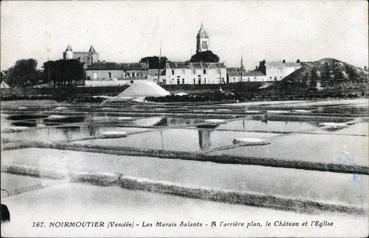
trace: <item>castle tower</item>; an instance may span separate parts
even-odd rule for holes
[[[210,50],[209,49],[209,37],[206,31],[203,26],[203,23],[201,23],[201,26],[198,33],[196,37],[197,45],[196,49],[196,53],[206,51]]]
[[[89,60],[88,64],[91,65],[97,62],[98,62],[99,58],[99,55],[94,48],[93,45],[91,45],[89,51],[88,50],[89,55],[88,60]]]
[[[66,61],[67,60],[73,59],[73,51],[70,45],[69,43],[66,49],[63,53],[63,57]]]

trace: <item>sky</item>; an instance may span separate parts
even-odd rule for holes
[[[138,62],[140,58],[159,54],[160,44],[162,48],[162,55],[173,61],[189,60],[196,49],[195,37],[202,22],[210,37],[210,49],[220,57],[220,61],[225,62],[227,66],[239,66],[241,57],[247,69],[254,69],[260,60],[275,61],[285,60],[294,62],[298,59],[305,61],[313,61],[328,57],[335,58],[360,67],[368,66],[368,3],[364,1],[337,1],[333,0],[299,1],[207,1],[29,1],[1,1],[1,71],[11,67],[18,59],[35,58],[40,68],[45,61],[59,59],[69,43],[75,51],[88,51],[91,43],[100,54],[100,60],[119,62]]]

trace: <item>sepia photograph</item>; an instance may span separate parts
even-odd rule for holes
[[[46,1],[1,0],[1,89],[1,237],[369,237],[369,131],[368,2],[363,0],[274,0],[226,0]]]

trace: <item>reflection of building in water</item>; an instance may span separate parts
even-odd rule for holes
[[[71,141],[73,136],[73,134],[78,134],[80,130],[80,127],[78,126],[71,126],[69,127],[60,127],[57,129],[61,129],[65,137],[67,142]]]
[[[198,131],[199,137],[199,145],[202,150],[207,150],[211,147],[211,143],[210,136],[212,130],[205,130],[203,129]]]
[[[97,125],[93,122],[92,122],[88,124],[87,127],[89,134],[89,136],[95,136],[97,131]]]
[[[198,119],[181,118],[168,118],[167,125],[170,126],[181,126],[191,125],[202,122],[202,120]]]

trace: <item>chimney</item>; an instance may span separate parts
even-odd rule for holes
[[[297,59],[296,63],[300,63],[300,59]]]
[[[283,58],[282,63],[286,63],[286,60],[284,59]]]

